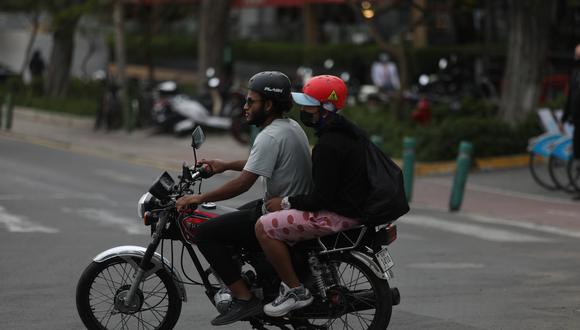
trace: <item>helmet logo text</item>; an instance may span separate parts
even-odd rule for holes
[[[264,87],[264,91],[279,93],[282,93],[283,91],[283,89],[279,88],[275,88],[267,87],[268,86]]]

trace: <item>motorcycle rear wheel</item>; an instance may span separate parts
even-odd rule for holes
[[[141,259],[136,257],[132,258],[135,263],[130,263],[118,256],[102,262],[92,262],[85,270],[78,282],[76,296],[77,311],[87,329],[154,329],[159,330],[172,329],[180,316],[182,303],[172,277],[167,271],[162,269],[151,275],[142,282],[136,294],[137,306],[133,309],[120,305],[119,298],[127,293],[136,271],[135,264],[139,264]]]
[[[339,279],[338,288],[335,292],[339,292],[347,293],[341,296],[347,298],[345,309],[356,305],[363,306],[368,304],[368,308],[363,307],[355,308],[360,310],[347,312],[335,318],[324,318],[308,319],[310,325],[306,326],[307,329],[318,329],[322,328],[329,329],[375,330],[382,330],[387,329],[392,313],[392,296],[388,281],[377,278],[372,271],[367,266],[357,259],[349,255],[339,255],[331,257],[328,263],[335,265]],[[340,299],[341,294],[337,294],[333,297],[333,289],[326,291],[330,301]],[[368,300],[362,297],[373,297]]]

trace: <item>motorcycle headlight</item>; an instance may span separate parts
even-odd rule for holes
[[[139,200],[138,203],[138,216],[142,219],[145,213],[145,212],[150,211],[153,209],[155,200],[154,202],[155,197],[150,193],[148,192],[144,194],[143,194]]]

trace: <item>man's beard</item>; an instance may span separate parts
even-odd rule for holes
[[[266,120],[268,116],[268,114],[265,110],[265,106],[263,103],[258,112],[254,112],[251,117],[251,120],[248,120],[248,124],[258,126],[256,127],[261,127],[264,123]]]

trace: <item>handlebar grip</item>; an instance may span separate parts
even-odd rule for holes
[[[200,173],[201,177],[205,179],[210,177],[213,176],[214,172],[212,166],[206,163],[202,163],[197,166],[197,171]]]

